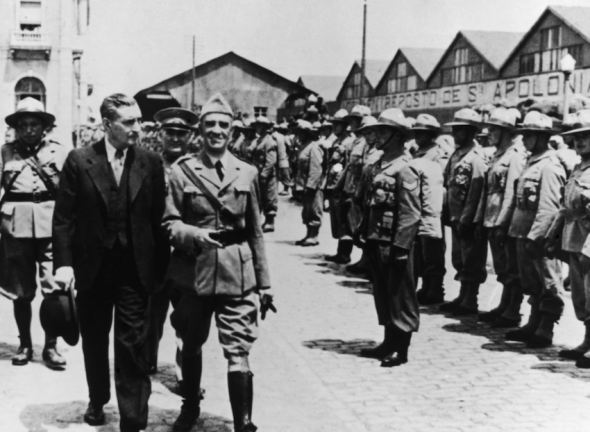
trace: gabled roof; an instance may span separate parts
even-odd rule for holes
[[[499,70],[503,65],[512,51],[523,38],[523,33],[488,31],[467,31],[463,30],[459,31],[434,68],[428,78],[428,81],[432,79],[433,75],[439,68],[459,38],[463,38],[491,65],[494,69]]]
[[[373,60],[365,59],[365,75],[370,84],[375,88],[379,82],[387,68],[389,64],[389,60]],[[362,62],[361,60],[356,60],[355,63],[360,67]]]
[[[426,80],[445,52],[443,49],[431,48],[400,48],[400,50],[418,74],[423,80]]]
[[[306,95],[315,92],[306,88],[295,82],[291,81],[264,67],[230,51],[227,53],[195,67],[195,76],[200,76],[212,71],[225,64],[232,64],[241,63],[248,67],[253,69],[259,73],[266,75],[267,81],[275,85],[282,85],[289,88]],[[157,90],[161,90],[161,87],[178,82],[189,83],[192,79],[192,67],[191,69],[164,80],[137,93],[136,96]]]
[[[541,15],[530,29],[522,38],[520,42],[513,49],[502,66],[500,72],[504,69],[504,68],[513,57],[523,46],[537,30],[542,21],[551,13],[568,25],[590,44],[590,8],[582,7],[549,6]]]
[[[334,76],[312,75],[305,75],[299,77],[298,84],[299,84],[315,92],[323,98],[325,102],[336,100],[339,91],[346,77],[344,76]]]

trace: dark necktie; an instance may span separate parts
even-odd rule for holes
[[[123,150],[119,149],[117,150],[116,151],[115,156],[112,167],[117,184],[118,186],[120,183],[124,167],[124,158],[124,154]]]
[[[218,176],[221,181],[223,181],[224,177],[223,168],[221,161],[217,161],[215,164],[215,166]]]

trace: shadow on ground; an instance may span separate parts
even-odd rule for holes
[[[304,341],[302,345],[310,349],[317,349],[334,353],[353,356],[360,357],[360,349],[371,348],[377,345],[374,341],[363,339],[356,339],[348,341],[333,339],[319,339],[317,340]]]
[[[491,351],[504,352],[509,352],[526,355],[534,355],[543,363],[532,366],[533,369],[541,370],[554,373],[562,373],[572,378],[581,380],[586,382],[590,382],[590,372],[583,369],[576,368],[574,361],[563,359],[558,356],[559,350],[571,348],[560,345],[556,345],[546,348],[529,348],[523,343],[508,341],[505,340],[505,334],[512,329],[496,329],[492,328],[487,324],[478,321],[476,316],[462,317],[456,317],[443,313],[438,310],[438,306],[432,306],[430,307],[421,307],[420,314],[427,315],[444,315],[449,318],[458,320],[458,323],[447,324],[442,327],[445,331],[470,334],[476,336],[486,337],[490,342],[482,345],[483,349]]]
[[[29,405],[22,412],[19,418],[22,424],[31,432],[43,432],[57,428],[66,430],[72,425],[81,425],[83,421],[83,416],[88,403],[81,401],[74,401],[65,403],[51,404]],[[148,425],[145,432],[169,432],[180,411],[163,409],[156,407],[150,407]],[[233,428],[233,422],[227,419],[203,413],[191,431],[216,432],[231,432]],[[113,404],[105,405],[106,425],[95,428],[97,432],[119,432],[119,413]]]

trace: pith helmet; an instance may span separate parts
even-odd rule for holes
[[[167,129],[192,130],[198,122],[198,116],[191,111],[181,108],[168,108],[158,111],[154,116],[155,120],[160,123],[162,129]]]
[[[44,106],[42,102],[31,97],[28,97],[21,100],[17,105],[16,111],[5,118],[6,123],[11,127],[15,129],[18,127],[18,120],[25,115],[34,115],[40,118],[44,124],[45,127],[50,127],[54,125],[56,117],[49,113],[45,112]]]
[[[361,132],[366,132],[369,127],[377,124],[377,120],[375,117],[371,116],[367,116],[362,119],[361,126],[356,132],[363,133]]]
[[[219,93],[217,93],[208,100],[203,107],[200,115],[200,119],[203,119],[206,115],[214,113],[225,114],[233,118],[233,112],[231,108],[225,98]]]
[[[333,122],[346,122],[346,120],[345,120],[348,115],[348,113],[346,109],[340,109],[335,113],[333,118],[329,121],[333,124],[335,123]]]
[[[464,108],[456,112],[452,122],[446,123],[446,126],[466,126],[479,127],[481,120],[481,116],[477,112],[472,109],[468,108]]]
[[[406,119],[404,115],[402,110],[398,108],[390,108],[383,111],[379,117],[376,123],[370,127],[380,126],[384,126],[396,128],[405,131],[408,129]]]
[[[358,105],[354,106],[350,113],[345,118],[346,122],[353,118],[360,118],[365,117],[371,115],[371,110],[369,107],[362,105]]]
[[[553,129],[553,123],[552,119],[548,116],[544,114],[537,111],[530,111],[525,117],[521,126],[518,130],[522,132],[540,132],[544,133],[553,134],[557,133],[557,131]]]
[[[419,114],[413,127],[412,126],[412,130],[417,131],[427,131],[440,132],[441,128],[440,124],[437,119],[433,116],[429,114]]]
[[[587,110],[582,110],[578,111],[575,115],[575,120],[571,130],[562,134],[563,135],[571,135],[583,132],[590,131],[590,109],[585,109]]]
[[[505,128],[513,131],[516,127],[516,119],[513,113],[511,113],[507,108],[499,107],[494,110],[491,114],[488,120],[482,123],[488,126],[495,126]]]

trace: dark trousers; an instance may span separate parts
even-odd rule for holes
[[[427,237],[418,237],[414,244],[414,254],[416,274],[417,277],[428,278],[438,277],[441,278],[446,274],[445,258],[446,246],[446,242],[444,238],[438,239]]]
[[[151,294],[149,302],[149,315],[147,337],[146,343],[147,345],[148,365],[157,367],[158,363],[158,358],[159,344],[162,337],[166,320],[168,315],[169,305],[170,303],[174,309],[183,293],[179,289],[175,289],[171,283],[165,283],[161,289]]]
[[[452,229],[452,262],[453,266],[457,272],[456,280],[469,283],[478,284],[484,283],[487,277],[486,263],[487,259],[487,236],[478,241],[472,233],[462,238],[454,227]]]
[[[110,377],[108,352],[110,331],[114,316],[114,353],[115,383],[122,428],[134,428],[143,429],[147,426],[148,412],[148,401],[151,391],[151,384],[148,374],[145,349],[148,297],[140,283],[134,263],[133,253],[122,248],[117,241],[114,249],[105,251],[97,280],[90,291],[77,293],[77,301],[87,382],[90,401],[97,406],[101,406],[110,401]]]
[[[322,223],[323,211],[323,193],[321,189],[313,190],[307,189],[303,191],[302,208],[302,219],[304,224],[311,227],[320,227]]]

